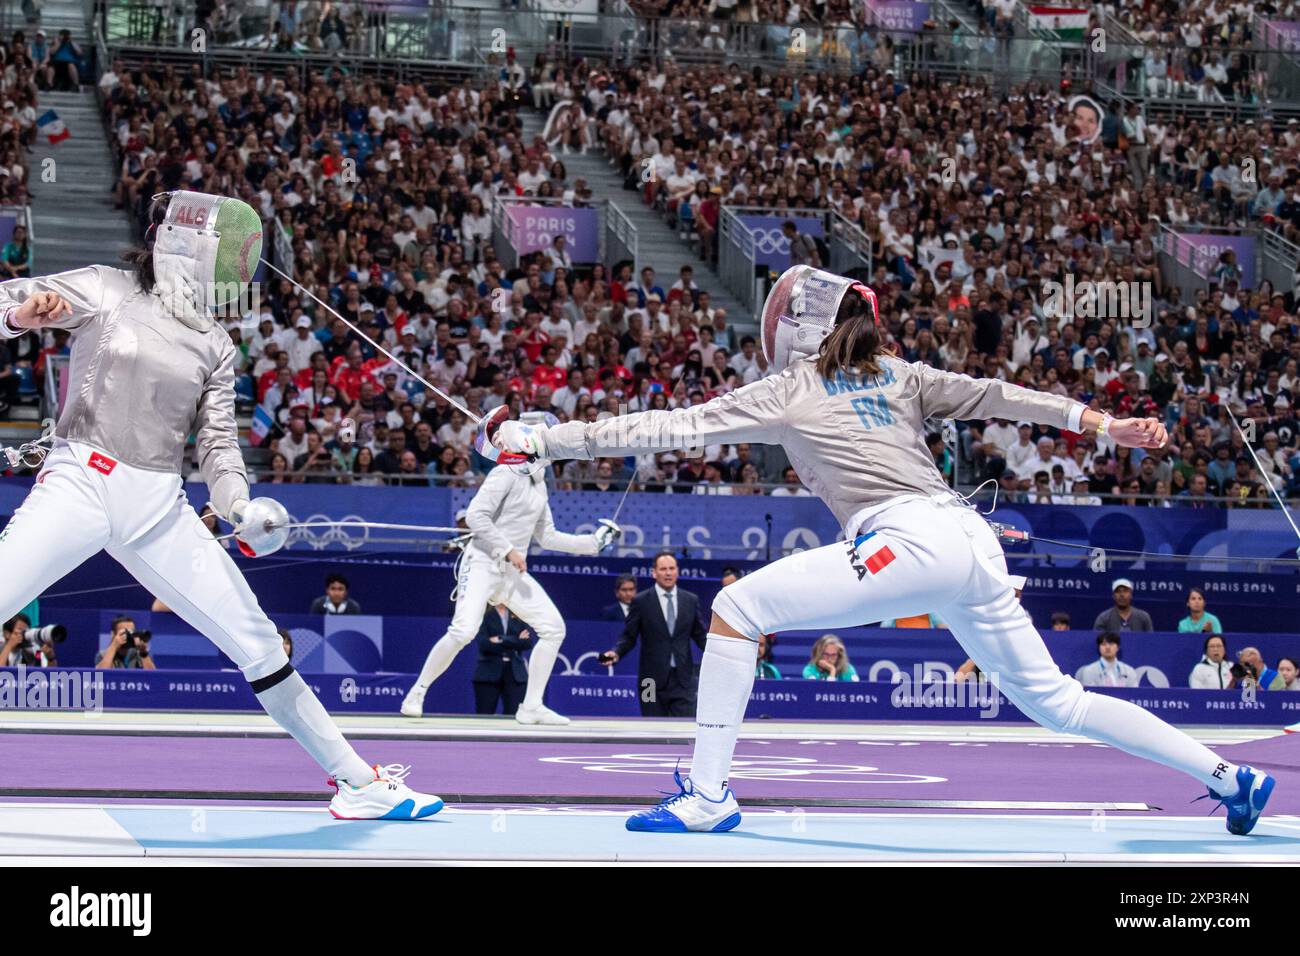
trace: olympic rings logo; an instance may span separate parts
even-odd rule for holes
[[[789,241],[779,229],[772,228],[770,229],[757,229],[753,230],[755,249],[759,252],[765,254],[779,253],[788,254],[790,249]]]
[[[312,528],[291,528],[285,547],[291,547],[296,544],[303,544],[315,550],[323,550],[331,545],[340,545],[350,551],[364,547],[369,541],[370,528],[363,526],[343,526],[336,524],[330,527]],[[335,519],[328,515],[318,513],[304,519],[304,523],[328,522],[336,521],[349,522],[365,522],[365,518],[359,515],[348,515],[341,519]],[[290,524],[296,524],[300,520],[291,515]]]

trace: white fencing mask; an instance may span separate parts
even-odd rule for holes
[[[860,295],[868,302],[873,321],[879,322],[879,309],[875,293],[863,283],[806,265],[798,265],[785,271],[767,295],[761,316],[760,325],[764,355],[774,371],[780,371],[799,358],[817,354],[823,341],[835,327],[846,296],[851,294]]]

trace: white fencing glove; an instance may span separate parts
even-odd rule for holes
[[[232,506],[230,515],[239,549],[245,556],[252,557],[266,556],[280,549],[288,540],[290,516],[282,504],[270,497],[259,497],[249,501],[238,501]]]
[[[593,534],[598,548],[598,553],[603,552],[613,545],[616,540],[623,535],[622,528],[610,519],[600,519],[599,526]]]

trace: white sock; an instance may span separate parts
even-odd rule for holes
[[[755,678],[759,645],[755,641],[709,633],[700,668],[697,701],[697,731],[690,775],[695,787],[710,798],[719,798],[725,790],[738,735]]]
[[[533,709],[543,706],[544,693],[559,653],[560,641],[541,640],[532,650],[528,662],[528,680],[524,699],[521,705],[522,709]]]
[[[1124,751],[1182,771],[1196,778],[1218,794],[1231,797],[1237,794],[1236,772],[1237,766],[1220,758],[1206,747],[1145,709],[1128,701],[1089,692],[1087,714],[1078,732],[1110,744]]]
[[[354,751],[324,706],[296,671],[272,687],[256,695],[266,712],[308,752],[324,770],[336,779],[358,787],[365,785],[375,778],[374,770]]]
[[[422,668],[415,687],[425,690],[448,668],[461,649],[461,645],[445,634],[431,649]]]

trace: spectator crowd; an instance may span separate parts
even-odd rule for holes
[[[567,149],[598,149],[626,179],[634,201],[654,203],[708,262],[715,257],[719,218],[728,206],[760,206],[788,219],[793,260],[823,265],[825,246],[802,235],[797,210],[813,210],[855,225],[870,245],[882,322],[901,358],[1074,397],[1106,412],[1161,416],[1173,438],[1167,450],[1130,451],[1098,439],[1007,421],[960,422],[960,462],[935,434],[936,466],[964,481],[994,479],[1011,498],[1029,502],[1269,507],[1269,486],[1290,497],[1300,493],[1300,429],[1295,414],[1300,338],[1296,290],[1255,281],[1230,248],[1212,262],[1206,289],[1188,297],[1158,269],[1166,227],[1272,228],[1292,237],[1300,230],[1300,129],[1294,121],[1200,122],[1191,113],[1145,118],[1139,104],[1107,106],[1090,142],[1069,103],[1073,90],[1033,83],[997,92],[985,79],[895,75],[884,60],[848,76],[655,61],[616,66],[577,57],[522,66],[509,50],[496,83],[436,87],[306,69],[132,67],[116,62],[98,84],[121,164],[116,198],[140,223],[155,192],[188,187],[240,196],[264,213],[270,248],[287,249],[298,280],[364,331],[361,336],[282,280],[263,280],[258,301],[226,322],[245,359],[237,387],[252,421],[260,481],[473,486],[480,478],[468,416],[503,405],[585,420],[642,409],[690,407],[770,374],[746,316],[728,316],[695,281],[694,263],[576,263],[562,240],[507,267],[493,242],[492,207],[498,196],[584,205],[593,192],[564,168]],[[650,489],[719,494],[806,493],[778,447],[720,446],[636,458],[563,464],[556,471],[561,488],[620,489],[631,479]],[[1097,314],[1053,289],[1073,283],[1133,291],[1140,314]],[[517,113],[529,105],[569,109],[548,136],[525,136]],[[448,403],[377,349],[379,344],[457,400]],[[1248,449],[1231,416],[1247,425]]]

